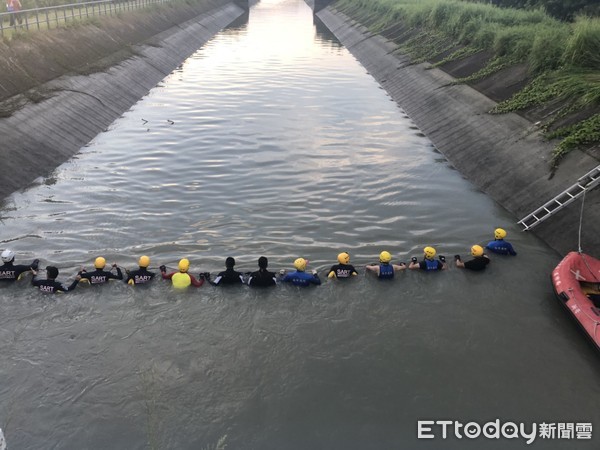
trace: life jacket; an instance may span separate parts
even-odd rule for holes
[[[174,274],[173,274],[171,278],[173,286],[177,288],[184,288],[190,286],[191,282],[191,280],[190,276],[186,273],[179,272]]]
[[[426,264],[426,270],[429,271],[434,270],[438,270],[438,261],[425,258],[424,260]]]
[[[392,279],[394,276],[394,270],[392,265],[390,264],[385,264],[381,263],[379,266],[379,278],[382,279]]]
[[[487,244],[486,248],[496,253],[501,254],[507,255],[511,254],[509,247],[510,244],[502,239],[497,239],[499,240],[492,241]]]

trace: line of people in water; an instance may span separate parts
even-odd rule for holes
[[[140,256],[137,270],[125,270],[126,278],[118,264],[112,264],[108,271],[105,257],[97,257],[94,262],[94,270],[89,272],[82,268],[69,286],[57,281],[59,270],[53,266],[46,266],[46,279],[38,278],[39,262],[36,258],[30,265],[14,265],[15,255],[12,250],[6,249],[0,254],[3,264],[0,268],[0,282],[16,281],[28,272],[32,273],[32,284],[44,293],[71,292],[81,282],[86,282],[92,285],[104,284],[111,280],[122,280],[131,285],[140,285],[148,283],[153,280],[156,274],[148,270],[150,263],[149,256]],[[226,270],[221,272],[212,280],[209,272],[200,273],[197,277],[189,273],[190,261],[185,258],[179,261],[177,270],[168,273],[165,265],[160,265],[159,270],[162,278],[171,282],[175,288],[184,288],[190,286],[201,287],[205,282],[216,286],[236,284],[245,284],[255,287],[264,287],[273,286],[280,282],[304,287],[321,284],[321,280],[316,270],[307,273],[308,260],[298,257],[293,264],[295,270],[289,272],[283,269],[277,274],[268,270],[268,259],[262,255],[258,260],[258,271],[243,273],[235,270],[235,259],[229,256],[225,262]],[[402,262],[396,264],[392,263],[392,255],[387,251],[382,251],[379,256],[379,264],[366,264],[366,271],[374,273],[379,279],[393,279],[396,272],[408,270],[440,271],[448,268],[446,259],[442,254],[435,259],[437,253],[434,247],[428,246],[423,249],[423,259],[413,257],[409,264]],[[471,247],[471,259],[464,262],[459,254],[454,256],[455,264],[457,268],[479,271],[485,270],[490,261],[482,246],[476,244]],[[358,271],[350,262],[350,254],[342,251],[337,257],[338,263],[332,266],[327,273],[327,279],[346,279],[358,275]],[[507,233],[503,228],[497,228],[494,233],[494,240],[488,243],[485,248],[493,253],[516,256],[516,252],[511,244],[504,239]]]

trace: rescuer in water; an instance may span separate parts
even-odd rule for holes
[[[0,255],[0,257],[3,263],[0,267],[0,282],[12,282],[20,279],[23,274],[30,271],[37,270],[39,261],[37,258],[29,265],[14,265],[15,253],[9,249],[5,249]]]
[[[66,287],[62,283],[55,281],[59,273],[58,268],[51,266],[47,266],[46,269],[47,279],[43,280],[36,279],[37,274],[37,270],[32,270],[33,273],[32,284],[37,287],[41,292],[46,293],[69,292],[75,289],[75,288],[81,279],[81,275],[78,273],[75,279],[70,286]]]
[[[236,263],[234,257],[227,257],[225,262],[226,270],[219,273],[215,279],[210,283],[216,286],[219,285],[224,285],[243,284],[243,274],[233,269]]]
[[[178,262],[178,271],[175,271],[169,274],[166,273],[166,266],[162,264],[159,268],[163,279],[170,279],[174,288],[185,288],[191,285],[198,287],[203,286],[205,279],[205,274],[201,274],[200,279],[197,279],[192,275],[188,273],[190,263],[188,259],[184,258]]]
[[[126,282],[130,285],[136,285],[145,284],[149,282],[154,278],[155,274],[147,270],[147,269],[150,264],[150,258],[144,255],[140,257],[138,263],[139,269],[131,271],[126,270],[127,275]]]
[[[350,264],[350,256],[348,252],[343,252],[337,255],[338,264],[332,266],[328,274],[328,278],[332,279],[334,278],[339,279],[343,279],[358,275],[358,273],[354,267],[354,266]]]
[[[114,279],[123,280],[123,275],[121,269],[117,266],[116,262],[112,264],[111,271],[105,271],[106,261],[104,257],[96,257],[94,264],[95,270],[91,272],[87,272],[83,267],[79,274],[81,279],[86,281],[93,285],[104,284],[108,282],[109,280]],[[117,274],[112,274],[112,268],[116,268]]]
[[[488,257],[484,253],[484,249],[479,245],[473,245],[471,248],[471,254],[474,258],[465,262],[462,261],[460,255],[455,255],[455,263],[458,268],[463,268],[475,271],[481,271],[486,268],[490,261]]]
[[[419,263],[416,257],[411,258],[411,262],[408,268],[412,270],[419,269],[427,271],[435,271],[444,270],[447,268],[446,261],[444,256],[440,255],[438,260],[434,260],[436,253],[436,249],[430,246],[424,247],[424,259]]]
[[[508,242],[504,240],[507,234],[505,230],[501,228],[496,228],[494,234],[495,240],[489,242],[486,246],[487,249],[497,254],[510,255],[516,256],[517,254],[512,245]]]
[[[281,281],[291,283],[296,286],[306,287],[312,284],[316,285],[320,285],[321,281],[316,270],[313,270],[311,275],[305,272],[308,261],[303,258],[297,258],[294,262],[295,271],[286,274],[284,269],[281,270],[280,275],[282,276]]]
[[[366,266],[366,270],[373,272],[377,275],[379,279],[393,279],[394,277],[395,271],[401,271],[406,269],[407,267],[405,263],[400,263],[399,265],[393,264],[391,262],[392,257],[390,253],[386,251],[382,251],[379,256],[380,264],[371,264]]]
[[[248,280],[248,285],[254,287],[261,287],[276,286],[276,274],[267,270],[268,264],[268,259],[262,255],[258,260],[259,270],[251,273]]]

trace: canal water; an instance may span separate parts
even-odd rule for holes
[[[324,281],[322,286],[305,289],[279,285],[271,289],[201,287],[177,293],[162,279],[138,290],[118,281],[96,289],[82,285],[72,293],[48,298],[29,286],[29,278],[0,289],[2,312],[0,320],[0,423],[11,449],[208,449],[225,446],[229,449],[504,449],[508,448],[593,449],[600,443],[600,364],[592,347],[554,299],[548,276],[560,257],[532,235],[520,232],[513,217],[463,179],[339,42],[315,20],[302,0],[265,0],[252,7],[246,22],[227,28],[197,52],[71,160],[23,192],[13,194],[0,209],[0,247],[16,250],[18,264],[40,257],[42,266],[58,265],[63,281],[71,280],[81,266],[90,268],[96,255],[132,270],[140,254],[150,255],[155,270],[162,263],[173,269],[181,257],[190,258],[192,273],[222,271],[226,256],[235,256],[239,271],[255,270],[258,256],[268,256],[271,270],[290,269],[295,258],[305,256]],[[390,251],[397,263],[422,254],[423,246],[433,245],[441,255],[467,254],[471,244],[488,242],[499,225],[519,252],[517,257],[493,256],[485,273],[467,273],[453,267],[441,273],[403,272],[393,282],[381,282],[365,273],[364,264],[376,262],[382,249]],[[521,439],[441,439],[441,428],[433,428],[434,439],[417,439],[418,420],[452,420],[482,424],[491,421],[524,423],[528,430],[538,423],[593,424],[591,441],[578,434],[538,440],[529,446]],[[340,251],[348,251],[360,275],[349,281],[325,281],[326,273]]]

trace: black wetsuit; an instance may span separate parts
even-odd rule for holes
[[[32,284],[37,287],[38,287],[41,292],[45,293],[68,292],[74,290],[80,280],[76,279],[72,282],[70,286],[66,287],[59,282],[53,279],[36,280],[34,276],[32,279]]]
[[[276,274],[265,269],[261,269],[252,273],[251,273],[250,277],[248,281],[248,285],[255,287],[265,287],[272,286],[276,285]]]
[[[103,284],[107,282],[111,279],[115,279],[122,280],[123,278],[122,272],[120,268],[116,266],[117,273],[116,275],[111,272],[99,269],[97,269],[91,272],[81,272],[80,274],[82,279],[88,280],[90,284]]]
[[[354,275],[358,274],[356,270],[353,265],[347,264],[339,264],[332,266],[328,274],[328,275],[334,272],[336,278],[348,278]]]
[[[229,268],[225,270],[227,271],[220,272],[211,284],[215,285],[226,284],[239,284],[243,283],[243,274],[232,269],[233,268]]]
[[[125,281],[126,283],[135,285],[144,284],[150,282],[154,278],[155,274],[147,270],[147,268],[141,268],[141,267],[137,270],[128,272],[128,276]]]
[[[467,269],[475,271],[479,271],[484,270],[489,263],[491,261],[486,257],[482,256],[480,257],[475,257],[475,258],[468,261],[464,262],[464,267]]]
[[[31,270],[31,266],[25,265],[14,265],[11,261],[0,266],[0,282],[5,282],[14,281],[18,280],[23,273]]]

